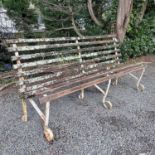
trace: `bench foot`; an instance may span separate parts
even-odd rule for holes
[[[45,128],[44,129],[44,136],[47,141],[50,142],[54,140],[54,135],[51,129],[47,127]]]
[[[22,115],[21,119],[23,122],[27,122],[28,120],[27,116],[23,115]]]
[[[146,90],[145,89],[145,86],[143,84],[139,84],[137,87],[137,90],[142,91]]]
[[[45,105],[45,114],[40,110],[38,106],[35,102],[34,100],[30,99],[29,100],[31,104],[34,108],[42,120],[43,124],[42,122],[44,131],[44,136],[48,142],[50,142],[54,140],[54,135],[51,129],[48,127],[49,121],[50,106],[50,102],[47,102]]]
[[[112,108],[112,103],[109,101],[105,101],[104,103],[103,101],[103,106],[107,109],[111,110]]]
[[[143,76],[145,71],[145,68],[144,68],[141,73],[141,74],[139,78],[133,74],[131,73],[129,73],[130,76],[134,78],[137,82],[136,87],[137,85],[137,90],[142,91],[144,91],[145,87],[144,86],[141,82]]]
[[[102,90],[98,85],[94,85],[104,96],[103,95],[103,100],[102,103],[103,101],[103,106],[107,109],[112,109],[112,103],[110,101],[106,101],[107,96],[111,85],[111,78],[108,82],[108,85],[106,91]]]
[[[22,97],[22,108],[23,114],[21,118],[23,122],[27,122],[28,120],[27,108],[27,104],[25,99],[26,98]]]

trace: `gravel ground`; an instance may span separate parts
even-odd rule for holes
[[[21,107],[20,100],[15,90],[11,89],[0,95],[0,155],[155,155],[155,63],[148,66],[148,68],[143,79],[146,89],[143,93],[136,91],[133,78],[127,77],[122,78],[118,86],[112,86],[108,98],[113,102],[113,109],[110,111],[103,108],[101,100],[103,95],[94,88],[86,89],[86,97],[84,101],[80,101],[78,98],[78,93],[75,93],[57,100],[52,103],[50,111],[50,123],[49,125],[52,129],[55,135],[55,140],[52,144],[48,144],[44,139],[42,133],[42,129],[39,117],[31,106],[29,104],[29,120],[27,123],[23,123],[20,118],[21,112]]]

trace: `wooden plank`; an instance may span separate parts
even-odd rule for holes
[[[37,61],[38,60],[31,62],[26,62],[21,64],[17,64],[13,65],[14,70],[15,69],[22,68],[33,67],[41,65],[51,64],[56,63],[65,63],[67,61],[68,63],[72,61],[79,61],[79,59],[80,59],[78,55],[72,55],[74,56],[70,55],[72,56],[68,55],[70,56],[59,57],[52,59],[39,60]],[[97,56],[101,56],[105,54],[103,53],[108,54],[109,54],[115,51],[111,50],[108,50],[110,51],[104,51],[106,52],[101,51],[93,53],[82,54],[82,58],[87,58],[94,57],[94,60]],[[106,56],[101,57],[104,58],[106,58]]]
[[[28,79],[28,76],[26,81],[25,79],[26,84],[28,81],[28,83],[32,83],[38,81],[40,81],[53,78],[54,77],[64,76],[64,72],[67,76],[67,77],[71,76],[71,74],[76,74],[73,72],[77,71],[75,72],[77,72],[76,75],[77,73],[78,75],[78,70],[79,72],[81,67],[79,66],[80,67],[79,69],[76,65],[76,69],[75,69],[74,65],[72,68],[72,66],[67,70],[62,70],[58,71],[60,70],[53,72],[51,70],[51,74],[50,72],[46,72],[49,74],[47,75],[48,74],[40,75],[39,75],[33,78],[29,77]],[[84,66],[86,71],[89,69],[89,70],[95,68],[93,67],[98,67],[104,64],[113,63],[111,60],[111,59],[115,60],[116,56],[114,55],[109,55],[106,57],[101,58],[103,59],[99,59],[103,61],[99,63],[88,64],[90,65]],[[79,65],[81,65],[80,63]],[[117,56],[118,58],[118,55]]]
[[[52,90],[54,91],[54,90],[62,88],[66,85],[77,82],[78,78],[79,80],[80,81],[86,78],[90,78],[90,75],[92,78],[92,76],[96,77],[96,75],[101,73],[101,70],[95,69],[96,70],[91,70],[91,71],[84,74],[75,75],[74,77],[71,77],[67,79],[63,78],[65,79],[60,81],[62,82],[55,80],[57,81],[53,81],[55,82],[54,85],[52,80],[52,82],[50,81],[37,85],[31,87],[27,87],[27,89],[29,89],[27,93],[27,94],[31,95],[33,94],[37,94],[35,93],[39,91],[38,90],[42,91],[47,90],[49,89],[47,88],[52,86]],[[102,70],[103,72],[103,69]],[[85,77],[82,77],[83,76]]]
[[[49,101],[54,100],[56,99],[64,96],[75,92],[82,89],[82,88],[85,89],[94,85],[95,84],[97,84],[107,81],[107,80],[117,78],[130,73],[131,72],[133,72],[138,71],[143,69],[141,68],[135,68],[131,70],[126,70],[122,72],[120,72],[113,74],[108,77],[108,76],[95,79],[97,80],[86,82],[77,86],[64,90],[66,91],[61,91],[57,93],[52,94],[45,97],[40,97],[39,99],[40,103],[45,103]]]
[[[76,79],[69,79],[66,81],[58,82],[57,84],[51,85],[52,91],[54,91],[58,89],[62,88],[66,86],[68,86],[77,82],[84,81],[82,80],[87,80],[91,78],[91,79],[97,77],[97,76],[101,76],[113,73],[113,72],[117,72],[124,69],[124,70],[128,69],[132,69],[134,66],[134,68],[139,67],[137,68],[141,67],[145,67],[140,64],[136,66],[130,65],[127,67],[129,68],[125,67],[114,69],[113,69],[106,71],[102,69],[103,70],[99,69],[101,70],[94,70],[94,72],[91,72],[87,74],[85,74],[85,76],[81,78],[80,76],[75,78],[78,78]],[[49,85],[47,88],[47,85],[45,85],[45,91],[47,89],[48,91]],[[37,91],[38,90],[30,92],[33,94],[38,92]],[[41,90],[40,90],[38,91],[40,94]],[[42,89],[43,91],[44,89],[44,88]],[[46,93],[48,92],[43,92]]]
[[[64,81],[79,77],[81,77],[90,73],[92,73],[97,70],[98,72],[100,68],[101,69],[103,70],[106,68],[103,68],[105,63],[103,62],[104,63],[100,63],[100,66],[98,65],[95,66],[95,64],[93,67],[85,69],[85,72],[81,73],[81,70],[78,70],[76,74],[74,73],[75,74],[71,73],[74,71],[69,71],[69,73],[67,73],[64,71],[65,72],[60,72],[59,76],[56,76],[57,72],[56,74],[52,76],[53,75],[48,75],[40,77],[36,77],[31,79],[26,80],[25,83],[27,83],[27,88],[29,85],[31,89],[33,86],[39,88],[48,84],[60,83]]]
[[[22,93],[25,92],[24,78],[22,75],[20,78],[19,76],[19,81],[20,85],[19,86],[21,87],[19,88],[23,90]],[[16,57],[19,57],[19,54],[17,49],[17,45],[15,44],[13,44],[12,47],[16,49],[15,54]],[[17,66],[18,64],[20,67],[21,63],[20,59],[17,59],[16,64],[17,62]],[[17,72],[22,72],[22,68],[19,67]]]
[[[23,60],[33,59],[36,58],[41,57],[45,58],[43,57],[54,56],[65,55],[70,54],[74,54],[78,53],[78,50],[76,49],[71,49],[73,50],[59,51],[43,52],[38,53],[34,53],[34,52],[31,54],[20,54],[20,59]],[[80,48],[80,52],[85,52],[89,51],[90,53],[90,51],[103,50],[105,49],[106,51],[106,48],[108,52],[108,48],[110,50],[116,46],[112,45],[109,45],[107,46],[100,46],[88,48]],[[12,61],[14,61],[18,59],[18,57],[14,56],[10,57],[12,58]],[[117,47],[119,46],[117,45],[116,45]]]
[[[45,73],[56,72],[68,69],[71,69],[75,67],[80,67],[78,66],[83,65],[85,67],[90,67],[88,66],[92,64],[96,63],[94,64],[100,63],[98,62],[102,60],[102,57],[98,58],[97,58],[89,60],[85,60],[81,63],[78,62],[66,63],[59,65],[61,64],[55,65],[56,64],[49,65],[45,64],[47,65],[40,66],[39,69],[37,65],[36,67],[38,68],[24,68],[27,70],[24,70],[23,74],[22,72],[21,75],[28,76],[32,76],[36,74]],[[112,61],[108,62],[110,64],[113,62],[110,62]],[[113,54],[112,52],[110,55]],[[19,77],[20,75],[20,74],[18,75]]]
[[[0,72],[0,81],[1,79],[14,78],[16,75],[16,71],[12,70],[13,71],[4,72]]]
[[[93,41],[89,42],[91,41],[83,42],[79,42],[78,44],[76,43],[67,43],[57,44],[59,43],[55,44],[40,45],[26,46],[19,46],[17,47],[18,51],[19,52],[32,51],[36,50],[49,49],[55,48],[74,47],[78,45],[79,46],[95,45],[104,44],[113,43],[113,40],[105,40],[103,41]],[[7,48],[9,52],[15,52],[16,50],[16,48],[10,47]]]
[[[131,65],[124,67],[115,68],[110,70],[106,70],[106,71],[100,68],[96,70],[94,70],[89,73],[85,74],[85,77],[86,79],[95,77],[100,75],[104,76],[103,75],[109,74],[113,72],[119,72],[120,70],[124,70],[132,68],[141,67],[145,67],[141,64],[136,64],[138,65],[133,66],[135,65]],[[66,84],[66,80],[64,84],[64,82],[59,82],[57,86],[57,84],[52,86],[52,90],[54,91],[54,88],[58,89],[65,86]],[[69,82],[69,83],[73,83],[77,81],[77,79],[71,79],[69,80],[68,78]],[[79,81],[83,80],[85,78],[81,78],[79,75],[80,78]],[[67,84],[68,86],[68,82],[67,80]]]
[[[98,72],[100,68],[101,69],[102,66],[102,70],[106,68],[103,68],[105,63],[107,62],[102,62],[102,65],[100,62],[100,66],[98,65],[94,65],[93,67],[85,69],[85,72],[82,73],[80,69],[78,70],[76,74],[72,72],[76,72],[72,70],[73,71],[69,70],[67,74],[66,71],[62,72],[60,72],[58,77],[57,75],[56,77],[57,73],[54,75],[47,75],[39,77],[31,78],[32,79],[27,79],[25,82],[29,83],[26,85],[32,87],[33,87],[34,84],[36,86],[34,87],[39,86],[36,88],[39,88],[43,85],[44,87],[47,81],[48,84],[54,84],[55,82],[60,83],[63,81],[69,80],[74,78],[81,77],[88,74],[88,73],[92,73],[97,70]],[[66,76],[65,74],[66,72]]]
[[[112,38],[116,37],[116,34],[109,34],[111,35],[97,36],[87,36],[83,38],[77,37],[68,37],[52,38],[43,38],[29,39],[25,39],[21,38],[17,39],[12,39],[6,40],[6,43],[9,44],[16,44],[25,43],[29,43],[44,42],[42,43],[47,42],[53,42],[66,41],[70,41],[83,40],[94,39],[92,40],[99,39],[103,39]]]

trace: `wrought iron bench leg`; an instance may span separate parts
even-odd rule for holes
[[[144,91],[145,87],[144,86],[141,82],[143,76],[145,71],[145,68],[144,68],[141,73],[141,74],[139,78],[133,74],[131,73],[129,73],[130,76],[134,78],[137,82],[137,85],[136,83],[137,87],[137,90]]]
[[[54,140],[54,135],[52,131],[48,126],[49,122],[49,118],[50,106],[50,102],[47,102],[45,106],[45,116],[44,114],[39,108],[35,102],[34,100],[30,99],[29,100],[31,104],[39,115],[43,121],[44,125],[43,127],[44,129],[44,135],[47,141],[50,142]]]
[[[50,106],[50,102],[47,102],[45,108],[45,116],[44,129],[44,135],[48,142],[52,142],[50,141],[54,140],[54,135],[52,131],[48,126],[49,122],[49,118]]]
[[[116,85],[117,87],[119,80],[119,78],[115,78],[117,79],[112,80],[112,85]]]
[[[27,122],[28,118],[27,107],[27,105],[25,97],[23,97],[21,98],[22,102],[22,110],[23,112],[22,117],[22,121]]]
[[[116,87],[118,84],[119,78],[116,78],[115,81]]]
[[[80,95],[79,94],[79,99],[84,99],[84,89],[82,89]]]
[[[108,85],[106,91],[102,90],[98,85],[94,85],[104,96],[103,95],[103,100],[102,103],[103,101],[103,106],[107,109],[112,109],[112,103],[111,102],[106,100],[106,98],[108,94],[111,84],[111,78],[108,82]]]

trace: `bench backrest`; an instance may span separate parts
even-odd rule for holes
[[[35,91],[39,89],[41,90],[46,89],[46,86],[55,84],[60,83],[63,81],[67,81],[72,80],[78,77],[82,77],[88,75],[92,73],[97,73],[104,69],[108,69],[112,67],[116,67],[120,60],[119,56],[121,56],[118,43],[115,35],[108,35],[104,36],[94,36],[81,38],[77,37],[59,38],[30,39],[21,39],[7,40],[8,46],[9,44],[8,51],[13,53],[12,60],[14,63],[13,67],[18,71],[19,83],[21,93],[25,93],[29,95],[35,94]]]

